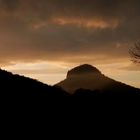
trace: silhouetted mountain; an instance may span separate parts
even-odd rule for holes
[[[50,99],[50,97],[60,97],[77,97],[88,96],[92,97],[99,96],[128,96],[135,96],[140,95],[140,89],[135,88],[116,81],[109,78],[105,76],[96,68],[89,65],[83,65],[78,67],[77,67],[69,71],[67,75],[67,79],[66,79],[55,86],[49,86],[38,81],[33,79],[22,76],[12,74],[12,73],[2,70],[0,70],[0,97],[9,97],[12,99],[22,98],[35,97],[49,97],[48,99]],[[74,94],[69,94],[69,93],[73,93]]]
[[[68,92],[69,92],[72,94],[76,93],[75,94],[75,96],[83,95],[86,94],[86,96],[89,95],[127,95],[136,95],[140,94],[140,89],[135,88],[127,85],[120,82],[118,82],[105,76],[96,68],[90,65],[85,64],[77,67],[69,71],[65,80],[56,85],[61,87]]]
[[[13,75],[12,73],[2,70],[0,70],[0,96],[5,96],[14,98],[15,97],[37,97],[41,96],[46,97],[56,97],[67,96],[68,94],[60,88],[56,87],[52,87],[47,85],[40,82],[39,81],[24,77],[25,76]]]

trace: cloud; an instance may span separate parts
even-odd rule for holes
[[[140,66],[136,64],[132,64],[132,63],[128,65],[120,68],[121,70],[134,71],[140,71]]]
[[[104,63],[115,62],[123,60],[127,58],[128,60],[128,49],[135,41],[139,39],[140,35],[140,26],[139,28],[140,21],[139,16],[140,10],[139,8],[140,4],[140,0],[133,0],[135,1],[127,0],[128,1],[122,0],[115,1],[109,0],[73,0],[69,1],[63,0],[14,0],[0,0],[0,61],[1,65],[5,63],[6,65],[12,62],[23,61],[21,62],[47,61],[59,61],[71,63],[89,62]]]
[[[95,29],[99,29],[112,28],[116,28],[118,26],[119,22],[117,20],[113,20],[107,21],[100,19],[84,19],[80,18],[82,19],[72,18],[56,18],[52,21],[55,23],[59,25],[77,25],[79,27],[91,28]]]

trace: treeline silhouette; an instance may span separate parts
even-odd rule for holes
[[[86,97],[84,96],[88,97],[103,96],[115,96],[113,97],[121,96],[125,96],[123,97],[130,96],[140,96],[140,91],[137,89],[133,90],[130,88],[131,89],[127,89],[127,92],[122,90],[121,92],[116,91],[112,89],[111,91],[111,89],[109,90],[104,91],[98,90],[92,90],[94,91],[87,89],[79,89],[75,91],[74,96],[77,97]]]
[[[13,98],[20,98],[37,97],[41,97],[48,98],[53,97],[51,98],[74,97],[80,97],[87,96],[85,97],[106,96],[140,96],[140,89],[138,89],[130,87],[125,87],[128,89],[122,88],[122,90],[119,86],[113,87],[104,91],[96,90],[82,89],[83,88],[76,90],[74,94],[70,94],[61,88],[57,86],[50,86],[42,83],[36,80],[22,76],[16,75],[13,74],[4,70],[0,70],[0,96],[8,97]],[[119,88],[120,93],[119,91],[114,89],[117,89]]]

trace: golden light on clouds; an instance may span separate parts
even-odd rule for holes
[[[53,18],[48,21],[42,20],[44,21],[37,21],[33,23],[32,24],[32,28],[34,29],[38,29],[43,28],[49,26],[49,24],[53,24],[63,26],[69,25],[68,26],[72,25],[83,28],[101,29],[114,29],[118,27],[121,23],[121,20],[115,19],[107,19],[93,18],[89,19],[85,18],[70,18],[60,17],[56,17],[54,18]]]
[[[39,29],[45,27],[49,26],[47,25],[51,23],[52,24],[60,25],[61,26],[70,25],[74,25],[78,27],[87,28],[100,29],[104,29],[109,28],[114,29],[118,27],[120,23],[120,21],[116,19],[105,20],[103,19],[94,19],[78,18],[67,18],[61,17],[58,17],[54,18],[49,21],[41,21],[34,23],[33,24],[33,28],[35,29]]]
[[[94,18],[90,19],[80,18],[69,18],[57,17],[59,18],[55,18],[54,17],[53,22],[60,25],[75,25],[79,27],[91,28],[100,29],[110,28],[114,29],[112,28],[117,28],[118,24],[119,26],[119,21],[117,20],[113,20],[115,19],[111,20],[95,19]]]

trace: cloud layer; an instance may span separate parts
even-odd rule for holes
[[[79,63],[84,61],[88,63],[90,62],[105,63],[121,61],[121,59],[128,59],[128,48],[136,42],[140,37],[140,13],[140,0],[119,0],[115,1],[109,0],[70,0],[72,1],[64,0],[0,0],[0,64],[8,64],[14,61],[30,61],[28,62],[37,61],[59,61],[72,63],[76,62]]]

